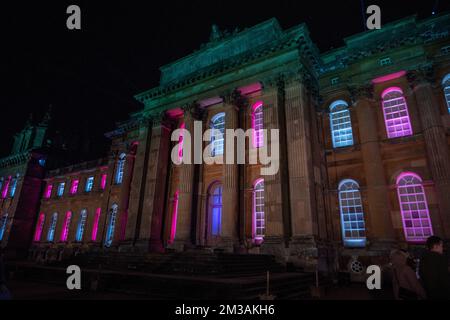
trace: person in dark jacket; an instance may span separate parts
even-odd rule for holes
[[[443,251],[444,248],[442,239],[436,236],[432,236],[427,239],[426,245],[428,249],[420,261],[419,268],[419,274],[427,294],[428,299],[435,300],[445,300],[450,298],[450,284],[448,260]]]

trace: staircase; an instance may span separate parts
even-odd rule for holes
[[[274,257],[269,255],[235,254],[195,251],[193,252],[178,252],[158,254],[102,253],[93,253],[83,254],[61,262],[57,262],[44,266],[39,266],[28,264],[17,264],[16,268],[26,278],[32,281],[41,281],[65,284],[66,275],[65,268],[73,264],[80,266],[83,274],[83,289],[90,290],[93,281],[98,282],[98,290],[109,292],[117,292],[126,293],[132,296],[154,299],[181,299],[185,300],[210,299],[235,299],[256,300],[266,293],[267,271],[270,275],[270,295],[274,295],[278,299],[306,299],[310,297],[310,286],[314,284],[314,274],[297,272],[286,272],[286,268],[276,262]]]

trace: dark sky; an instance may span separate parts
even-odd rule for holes
[[[31,112],[38,121],[47,109],[49,104],[53,104],[53,128],[66,134],[71,133],[80,136],[89,136],[93,141],[89,157],[98,157],[104,151],[103,133],[113,128],[116,121],[125,120],[129,113],[140,108],[139,104],[133,100],[133,95],[158,85],[160,66],[191,53],[208,40],[212,23],[218,24],[221,29],[229,29],[249,27],[272,17],[277,17],[284,29],[304,22],[308,25],[313,40],[322,51],[342,45],[342,38],[363,31],[361,13],[361,0],[324,1],[286,0],[234,1],[230,0],[140,1],[134,0],[120,1],[57,1],[41,0],[28,2],[16,1],[9,4],[2,2],[0,9],[0,75],[2,82],[0,93],[1,118],[0,125],[0,155],[8,154],[11,145],[13,133],[21,129]],[[372,1],[365,0],[366,4],[379,4],[382,11],[382,24],[413,14],[428,18],[435,6],[437,12],[450,11],[450,0],[406,0]],[[66,7],[71,4],[80,5],[82,13],[82,31],[69,31],[66,27]]]

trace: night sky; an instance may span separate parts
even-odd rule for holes
[[[0,9],[0,75],[2,82],[0,93],[1,118],[0,127],[0,157],[9,154],[13,134],[21,129],[32,112],[35,120],[40,120],[51,103],[53,118],[51,132],[56,132],[72,142],[74,147],[85,147],[85,152],[74,162],[104,155],[108,145],[103,137],[103,133],[114,128],[115,122],[126,120],[129,113],[141,109],[141,105],[133,99],[133,95],[159,85],[159,67],[191,53],[208,40],[212,24],[216,23],[222,30],[249,27],[275,16],[285,29],[304,22],[308,25],[312,39],[322,52],[342,45],[344,37],[363,31],[361,12],[361,0],[329,1],[282,0],[264,1],[221,1],[148,1],[137,0],[119,1],[46,1],[2,3]],[[413,14],[418,14],[420,18],[429,17],[434,8],[438,13],[450,10],[450,0],[405,0],[373,1],[365,0],[366,4],[379,4],[382,11],[382,24]],[[66,7],[71,4],[80,5],[82,13],[82,31],[71,31],[66,28]]]

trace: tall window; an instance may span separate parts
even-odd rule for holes
[[[63,227],[61,234],[61,242],[65,242],[67,241],[69,232],[72,213],[71,211],[67,211],[66,214],[64,222]]]
[[[91,176],[86,180],[85,191],[87,192],[91,192],[94,184],[94,178],[95,177]]]
[[[10,177],[8,178],[7,178],[4,184],[2,192],[2,198],[4,199],[6,198],[8,193],[9,187],[11,181],[11,177]]]
[[[107,229],[105,241],[105,246],[109,248],[112,244],[114,237],[114,233],[117,216],[118,206],[117,204],[113,204],[111,208],[110,213]]]
[[[116,184],[121,184],[123,180],[124,168],[126,159],[126,155],[127,154],[123,153],[119,156],[119,159],[117,165],[115,180]]]
[[[353,145],[353,140],[352,127],[350,113],[348,109],[348,105],[344,100],[340,100],[333,102],[330,106],[330,123],[332,138],[333,147],[335,148],[349,146]]]
[[[40,241],[44,225],[45,221],[45,214],[43,213],[42,212],[39,216],[38,222],[37,223],[34,237],[34,241],[38,242],[39,241]]]
[[[445,98],[447,105],[448,111],[450,114],[450,74],[447,74],[444,78],[442,82],[443,89]]]
[[[361,197],[358,183],[353,180],[343,180],[339,185],[339,200],[341,220],[342,232],[344,244],[345,246],[354,247],[364,247],[366,242],[365,225],[364,215]]]
[[[87,218],[87,210],[85,209],[83,209],[80,214],[80,215],[77,228],[76,236],[76,240],[77,242],[81,242],[83,240],[83,236],[86,222]]]
[[[222,112],[215,115],[211,120],[211,125],[210,127],[212,131],[211,134],[211,156],[223,155],[224,151],[224,144],[225,122],[225,113]]]
[[[47,199],[49,199],[51,197],[53,186],[52,184],[48,184],[46,188],[45,195],[43,196]]]
[[[104,190],[106,186],[107,176],[107,174],[102,174],[101,179],[100,186],[102,190]]]
[[[397,87],[392,87],[387,89],[382,93],[383,107],[383,111],[386,129],[388,138],[392,138],[408,136],[412,135],[413,133],[410,121],[407,104],[401,89]]]
[[[179,145],[178,156],[179,160],[181,161],[183,157],[183,146],[184,136],[185,122],[181,123],[180,128],[181,131],[179,136],[178,147]]]
[[[254,186],[253,207],[253,215],[254,235],[256,240],[262,240],[264,236],[265,232],[265,225],[264,202],[264,179],[258,179]]]
[[[19,174],[17,174],[16,177],[14,177],[11,181],[10,196],[12,199],[15,195],[16,190],[19,177]]]
[[[172,213],[172,219],[170,237],[169,242],[172,243],[175,239],[177,223],[178,207],[178,203],[179,191],[177,190],[174,195],[173,202],[172,201],[173,206]]]
[[[75,180],[73,180],[71,186],[70,190],[70,194],[74,195],[75,194],[76,194],[78,190],[79,180],[77,179]]]
[[[57,225],[58,213],[54,212],[52,216],[51,221],[47,235],[47,241],[52,242],[54,241],[54,237],[56,226]]]
[[[99,223],[101,212],[101,208],[97,208],[93,223],[92,234],[91,239],[92,241],[96,241],[97,237]]]
[[[399,175],[397,179],[397,191],[402,217],[404,232],[406,240],[412,242],[425,242],[427,238],[433,234],[432,227],[427,202],[422,183],[422,179],[416,174],[410,172],[406,172]]]
[[[0,242],[3,238],[4,234],[6,231],[7,224],[8,220],[8,213],[6,213],[1,217],[0,222]]]
[[[252,116],[253,141],[253,146],[256,148],[262,147],[264,144],[264,138],[263,131],[264,127],[263,110],[263,104],[262,102],[258,102],[253,105]]]
[[[209,215],[211,223],[210,225],[211,231],[211,236],[219,236],[221,233],[222,206],[222,184],[218,183],[213,184],[210,189],[209,200]]]
[[[65,185],[65,183],[63,182],[58,185],[57,195],[58,197],[62,197],[64,193]]]

